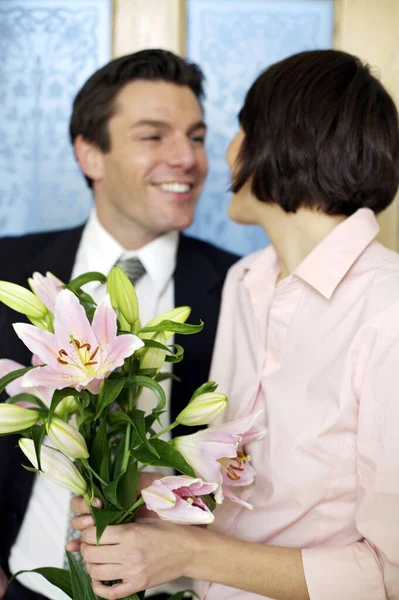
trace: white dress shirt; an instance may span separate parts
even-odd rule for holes
[[[174,305],[174,294],[173,275],[175,268],[178,243],[178,233],[173,231],[159,237],[137,251],[127,251],[102,227],[93,209],[83,232],[72,272],[72,279],[87,271],[98,271],[106,275],[121,257],[126,258],[137,256],[147,271],[135,285],[140,307],[140,317],[143,325],[156,315],[172,309]],[[23,569],[32,569],[45,566],[63,567],[65,554],[64,549],[68,525],[70,492],[50,482],[43,477],[37,476],[35,481],[27,511],[17,539],[10,556],[10,570],[14,573]],[[68,600],[68,596],[37,574],[25,573],[18,578],[23,585],[46,596],[51,600]],[[84,290],[98,302],[106,292],[105,285],[95,281],[85,285]],[[150,390],[144,390],[137,407],[148,410],[150,406],[155,406],[156,402]],[[166,411],[162,420],[164,428],[169,424],[169,411],[171,380],[166,380],[162,383],[167,399]],[[178,585],[170,584],[154,588],[154,593],[160,591],[173,593],[184,587],[184,583]],[[162,439],[170,439],[169,431]],[[166,363],[164,370],[172,366]]]

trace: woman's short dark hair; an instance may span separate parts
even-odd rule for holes
[[[399,169],[399,132],[398,115],[394,102],[382,85],[370,72],[370,68],[352,55],[337,50],[317,50],[299,53],[271,66],[260,75],[248,92],[238,119],[245,134],[238,157],[236,173],[233,178],[232,190],[235,194],[250,180],[253,195],[261,201],[277,203],[287,212],[294,212],[301,207],[312,207],[332,215],[350,215],[363,206],[379,213],[391,203],[398,187]]]
[[[82,135],[86,140],[94,143],[104,152],[108,152],[111,147],[108,124],[116,109],[116,97],[124,86],[136,80],[160,81],[189,87],[197,98],[200,104],[204,95],[203,86],[204,76],[197,64],[191,63],[168,51],[160,49],[148,49],[112,60],[92,75],[86,82],[77,94],[74,101],[69,131],[72,145],[78,135]],[[88,184],[92,186],[90,178],[86,177]]]

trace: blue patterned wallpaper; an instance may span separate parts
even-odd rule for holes
[[[111,47],[111,0],[0,0],[0,235],[59,228],[83,222],[91,206],[91,196],[75,163],[68,137],[68,126],[72,100],[77,90],[93,71],[109,60]]]
[[[243,254],[259,249],[267,243],[267,238],[259,227],[242,226],[229,222],[226,213],[229,197],[227,190],[229,183],[229,175],[224,156],[229,141],[237,129],[237,114],[242,104],[246,91],[257,75],[269,65],[291,54],[308,49],[332,47],[333,25],[333,0],[188,0],[188,43],[187,54],[190,59],[200,64],[205,72],[207,100],[205,104],[206,118],[209,127],[208,148],[211,168],[205,189],[199,204],[196,221],[189,231],[193,236],[210,241],[233,251]]]
[[[110,59],[111,13],[112,0],[0,0],[0,181],[0,235],[15,234],[70,226],[84,221],[91,205],[91,196],[76,165],[68,137],[68,124],[73,96],[90,74]],[[304,49],[332,46],[333,0],[188,0],[188,57],[202,65],[207,78],[206,114],[209,127],[208,148],[211,170],[205,190],[199,204],[197,218],[188,233],[240,253],[247,253],[263,246],[267,240],[260,228],[244,227],[229,222],[226,215],[229,177],[224,157],[226,146],[237,128],[236,117],[246,90],[261,69],[285,56]]]

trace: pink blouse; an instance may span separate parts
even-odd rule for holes
[[[306,258],[291,275],[276,285],[279,269],[278,258],[273,246],[244,258],[230,269],[225,286],[211,377],[230,398],[225,420],[233,419],[263,407],[267,436],[246,448],[258,475],[253,489],[244,491],[245,499],[251,494],[252,512],[226,500],[217,511],[214,529],[246,541],[270,545],[301,548],[306,580],[311,600],[399,600],[399,256],[373,241],[379,229],[374,215],[369,209],[361,209],[334,229]],[[203,581],[199,586],[202,598],[209,600],[254,600],[262,596]]]

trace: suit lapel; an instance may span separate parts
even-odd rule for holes
[[[35,270],[45,275],[45,272],[50,271],[65,283],[70,281],[72,271],[77,251],[83,230],[83,225],[73,229],[61,231],[37,254],[28,261],[26,265],[26,271],[29,277]]]
[[[186,336],[176,336],[176,342],[184,347],[185,353],[183,361],[175,366],[174,372],[181,378],[181,382],[173,382],[172,389],[171,415],[172,419],[186,406],[194,390],[208,379],[211,358],[220,304],[220,294],[224,273],[219,273],[197,240],[181,235],[178,248],[177,265],[174,277],[175,287],[175,306],[188,305],[193,309],[188,322],[196,324],[203,320],[204,328],[200,333]],[[173,433],[179,436],[181,427]]]

